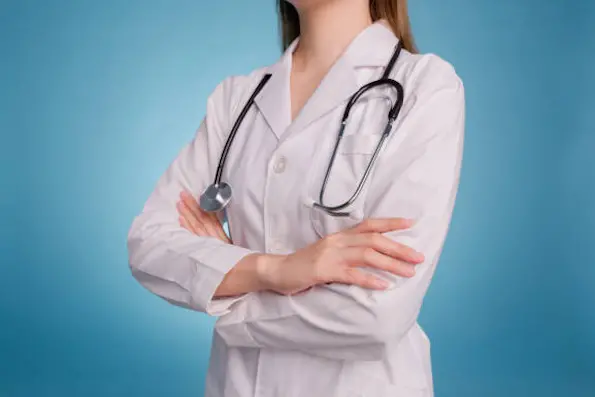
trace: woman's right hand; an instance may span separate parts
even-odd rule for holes
[[[357,267],[368,267],[386,271],[398,276],[411,277],[415,274],[415,266],[424,261],[424,255],[383,235],[382,233],[409,228],[414,222],[401,218],[367,219],[354,227],[325,237],[314,243],[289,255],[266,255],[260,270],[262,282],[267,289],[285,295],[291,295],[308,289],[316,284],[337,283],[349,284],[371,289],[384,289],[388,287],[388,283],[375,275],[362,271]]]

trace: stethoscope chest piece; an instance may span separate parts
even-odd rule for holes
[[[208,212],[217,212],[223,210],[227,206],[231,199],[232,195],[232,190],[230,185],[224,182],[221,182],[217,184],[212,184],[208,186],[206,190],[201,194],[200,199],[200,208]]]

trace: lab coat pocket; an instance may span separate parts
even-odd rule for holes
[[[345,135],[342,139],[341,143],[339,147],[339,153],[346,155],[357,155],[355,154],[369,155],[371,156],[375,149],[380,139],[380,134],[370,134],[354,133],[356,134]]]
[[[378,142],[378,136],[367,134],[351,134],[343,137],[338,149],[334,163],[331,168],[323,197],[323,204],[327,206],[334,206],[342,204],[350,199],[356,191],[359,184],[363,177]],[[308,192],[305,203],[309,208],[310,218],[313,228],[318,236],[322,237],[355,226],[364,219],[364,203],[370,176],[353,202],[339,211],[350,213],[346,216],[338,216],[330,214],[324,210],[313,205],[315,201],[320,203],[320,192],[328,166],[329,159],[327,158],[321,161],[317,161],[310,173],[307,184]]]

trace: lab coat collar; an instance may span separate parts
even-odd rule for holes
[[[260,93],[255,98],[255,102],[275,136],[280,139],[283,133],[287,128],[291,122],[290,74],[291,73],[292,55],[299,39],[295,39],[286,50],[278,61],[267,69],[266,73],[272,73],[271,77]]]
[[[393,50],[399,40],[395,35],[391,29],[388,21],[382,19],[375,22],[359,34],[352,42],[345,51],[344,56],[348,58],[350,63],[354,67],[385,67],[393,54]]]
[[[255,100],[257,105],[278,140],[282,140],[292,132],[300,131],[338,106],[344,104],[366,81],[358,81],[356,69],[360,67],[384,67],[388,62],[398,40],[384,19],[374,23],[362,31],[348,46],[342,56],[338,58],[313,94],[292,123],[291,118],[290,80],[292,55],[300,39],[295,39],[288,47],[277,63],[268,68],[267,72],[272,73],[272,77]]]

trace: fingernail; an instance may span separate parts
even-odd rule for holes
[[[416,255],[415,254],[417,260],[421,261],[425,260],[425,257],[423,253],[419,252],[417,252]]]
[[[389,283],[387,281],[379,279],[378,278],[375,282],[376,287],[380,288],[385,289],[389,287]]]

